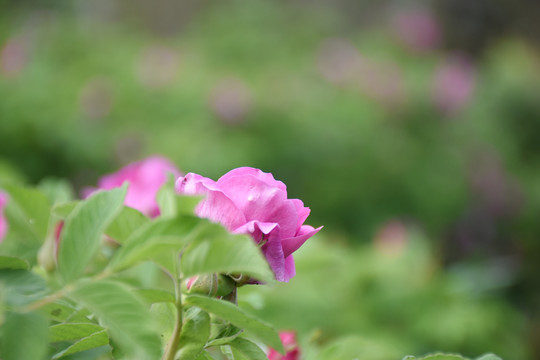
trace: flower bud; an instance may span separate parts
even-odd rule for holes
[[[55,254],[56,250],[56,246],[54,237],[49,236],[45,241],[39,251],[37,257],[38,263],[45,271],[50,272],[54,271],[56,267],[56,256]]]
[[[209,274],[207,275],[201,275],[194,277],[188,279],[186,283],[187,288],[189,293],[194,294],[201,294],[206,295],[212,297],[221,296],[225,296],[229,294],[234,290],[235,286],[235,282],[226,275],[218,274]]]
[[[64,225],[64,221],[59,221],[56,225],[54,230],[54,234],[49,235],[40,249],[38,253],[38,264],[44,269],[48,272],[52,272],[56,267],[56,263],[57,259],[61,233]]]

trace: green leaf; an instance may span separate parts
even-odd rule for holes
[[[325,345],[316,355],[315,360],[350,359],[397,359],[399,355],[396,355],[396,348],[385,343],[355,335],[341,337]]]
[[[38,183],[38,188],[49,200],[51,204],[65,203],[74,199],[75,195],[73,189],[71,185],[67,180],[63,179],[49,178],[45,178]]]
[[[24,260],[16,257],[4,256],[0,256],[0,269],[21,269],[25,270],[28,269],[28,263]]]
[[[171,303],[156,303],[151,305],[150,312],[154,321],[158,327],[158,332],[161,338],[163,346],[165,346],[169,340],[174,330],[176,317],[177,312],[175,304]]]
[[[191,307],[186,309],[184,316],[183,327],[180,335],[178,357],[181,360],[187,360],[196,359],[203,350],[210,335],[210,317],[207,313],[196,307]]]
[[[211,326],[211,340],[207,343],[206,347],[218,346],[228,344],[237,337],[242,334],[243,330],[233,325],[228,322],[221,319],[213,318]]]
[[[501,360],[503,359],[493,354],[486,354],[482,356],[477,358],[476,360]]]
[[[7,185],[4,189],[9,193],[9,200],[6,209],[6,215],[11,228],[20,230],[26,233],[29,238],[39,243],[43,242],[47,234],[50,205],[46,196],[36,189]]]
[[[139,211],[135,209],[130,207],[124,206],[119,214],[108,227],[105,232],[108,235],[116,241],[122,244],[139,228],[144,225],[148,224],[151,221]]]
[[[147,303],[151,304],[153,303],[168,302],[175,303],[175,295],[167,291],[155,289],[140,289],[135,292]]]
[[[239,360],[243,359],[250,360],[268,360],[268,358],[264,351],[257,345],[249,340],[241,337],[236,337],[229,345],[231,346],[233,355],[235,360]]]
[[[43,297],[48,291],[45,281],[39,276],[31,272],[24,270],[0,270],[0,283],[4,283],[3,296],[3,301],[7,304],[14,306],[24,306]]]
[[[78,204],[82,202],[83,201],[73,201],[65,203],[57,204],[52,207],[52,214],[62,219],[63,219],[67,218],[72,211],[76,208]]]
[[[228,321],[249,333],[262,342],[284,354],[284,348],[276,330],[271,326],[251,315],[246,313],[240,308],[229,302],[206,297],[197,295],[190,295],[186,297],[186,303],[200,308],[219,317]]]
[[[66,322],[68,321],[78,323],[90,323],[91,321],[85,316],[81,310],[78,310],[63,300],[58,300],[58,301],[51,303],[45,305],[40,308],[39,311],[53,320],[59,322]]]
[[[430,354],[423,357],[417,358],[413,356],[407,356],[402,359],[404,360],[456,360],[464,360],[468,359],[458,354],[450,354],[436,353],[434,354]]]
[[[132,290],[123,284],[111,281],[100,281],[80,280],[76,285],[75,290],[71,292],[71,297],[78,301],[100,319],[100,323],[110,331],[111,336],[119,345],[125,353],[135,355],[131,358],[146,359],[158,359],[161,350],[159,339],[155,332],[149,311],[140,299],[136,296]]]
[[[118,188],[110,191],[99,191],[95,193],[86,200],[78,204],[66,219],[61,235],[58,257],[58,268],[64,282],[68,283],[78,278],[84,271],[86,267],[93,257],[98,249],[100,240],[103,233],[114,217],[121,209],[127,189],[126,184],[122,188]]]
[[[178,251],[186,245],[191,239],[194,234],[194,230],[199,224],[201,219],[191,216],[183,216],[178,218],[157,220],[144,226],[130,236],[122,247],[119,249],[111,260],[109,267],[111,271],[120,271],[139,262],[150,259],[164,251]]]
[[[76,353],[95,348],[109,344],[109,338],[105,329],[100,331],[96,332],[89,335],[76,342],[64,350],[54,355],[52,358],[54,360]]]
[[[238,235],[229,233],[225,228],[218,224],[207,222],[206,226],[184,253],[181,263],[181,268],[184,276],[189,277],[200,274],[219,273],[240,273],[248,275],[261,281],[269,282],[274,279],[273,274],[265,258],[260,250],[249,236],[245,235]]]
[[[7,313],[3,324],[0,330],[1,334],[0,339],[0,351],[3,360],[10,360],[33,359],[39,360],[44,358],[47,349],[48,329],[48,323],[47,318],[36,312],[22,314],[16,313]]]
[[[204,351],[197,357],[197,360],[214,360],[214,359],[208,352]]]
[[[66,323],[62,324],[59,324],[49,327],[49,341],[53,342],[80,339],[88,336],[94,333],[99,332],[105,330],[104,328],[98,325],[90,323]]]

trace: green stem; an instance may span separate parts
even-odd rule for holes
[[[73,290],[73,285],[69,285],[52,294],[38,300],[26,306],[21,310],[24,312],[30,312],[39,309],[39,308],[55,301],[63,297],[72,290]]]
[[[175,302],[176,312],[176,316],[174,329],[170,339],[166,347],[162,360],[174,360],[177,352],[180,340],[180,335],[182,330],[183,322],[183,309],[181,287],[181,278],[178,269],[179,267],[177,262],[174,262],[177,264],[174,272],[176,276],[173,280],[174,283],[176,300]]]
[[[61,289],[54,293],[38,300],[26,306],[21,310],[24,312],[30,312],[36,310],[65,296],[75,288],[75,286],[73,283],[67,285]],[[93,280],[101,280],[108,277],[113,273],[105,271],[96,275],[91,278]]]

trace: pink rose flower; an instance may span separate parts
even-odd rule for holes
[[[8,199],[7,194],[3,193],[5,192],[0,191],[0,241],[1,243],[6,234],[8,229],[8,224],[6,219],[4,216],[4,209],[7,203]]]
[[[433,78],[433,99],[436,106],[443,112],[450,115],[455,115],[469,103],[474,95],[476,84],[476,70],[473,63],[463,56],[450,56],[436,68]]]
[[[310,212],[309,208],[305,207],[301,200],[287,198],[286,186],[280,181],[276,181],[270,173],[265,173],[258,169],[245,167],[232,170],[216,181],[191,173],[177,180],[176,188],[179,193],[191,195],[203,194],[207,196],[199,203],[196,209],[197,215],[222,224],[231,232],[249,234],[260,247],[274,273],[277,280],[286,282],[295,275],[295,267],[292,253],[301,247],[305,241],[318,232],[322,227],[315,229],[311,226],[303,224]]]
[[[134,208],[151,217],[159,216],[160,212],[156,200],[157,191],[166,183],[168,174],[171,173],[176,177],[180,176],[181,172],[168,160],[162,157],[157,156],[153,156],[126,166],[115,173],[103,176],[98,182],[98,189],[107,190],[122,186],[125,181],[129,183],[127,194],[124,202],[126,206]],[[93,192],[97,189],[91,188],[83,191],[84,197],[88,197]]]
[[[296,337],[294,332],[280,332],[280,338],[287,354],[282,355],[275,350],[270,348],[268,355],[268,360],[296,360],[300,359],[300,350],[296,341]]]

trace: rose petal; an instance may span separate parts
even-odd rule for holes
[[[305,207],[303,202],[301,200],[297,199],[291,199],[291,200],[294,204],[297,211],[298,221],[298,228],[300,228],[303,224],[309,215],[310,213],[310,209],[309,207]]]
[[[236,205],[244,214],[247,221],[256,220],[264,222],[277,222],[280,226],[281,236],[286,237],[290,237],[296,235],[298,219],[295,204],[287,200],[286,193],[278,188],[270,186],[264,182],[250,175],[241,176],[236,176],[230,177],[221,183],[220,186],[228,197],[233,200]]]
[[[159,190],[167,180],[168,174],[172,173],[176,178],[181,174],[170,161],[162,157],[156,156],[152,156],[140,161],[128,165],[114,173],[106,175],[99,179],[98,184],[98,189],[94,188],[84,188],[82,193],[83,199],[89,196],[95,191],[99,189],[110,190],[114,188],[122,186],[124,182],[129,182],[128,189],[124,203],[125,205],[136,209],[150,216],[155,216],[160,213],[156,200],[156,195]]]
[[[278,188],[286,193],[286,185],[282,182],[274,179],[273,175],[270,173],[265,173],[259,169],[248,167],[241,167],[232,170],[225,174],[219,179],[218,178],[218,183],[222,183],[232,177],[239,176],[245,176],[247,175],[252,176],[262,181],[268,185],[274,187]]]
[[[303,225],[298,232],[297,236],[281,240],[284,256],[287,257],[293,253],[297,250],[303,245],[305,241],[314,235],[323,228],[322,226],[316,229],[309,225]]]
[[[250,221],[235,229],[233,232],[236,233],[250,234],[258,244],[263,238],[263,234],[266,239],[268,236],[273,230],[278,228],[280,226],[276,223],[271,223],[255,221]]]
[[[209,219],[214,222],[220,223],[226,227],[229,231],[233,231],[237,228],[246,223],[246,219],[243,213],[237,207],[234,202],[230,199],[221,191],[216,183],[212,180],[193,173],[189,173],[184,177],[182,177],[177,180],[175,187],[178,192],[190,195],[205,195],[205,198],[197,205],[196,212],[198,216]]]
[[[281,281],[287,282],[296,275],[294,257],[291,255],[285,258],[284,271],[284,280]]]

